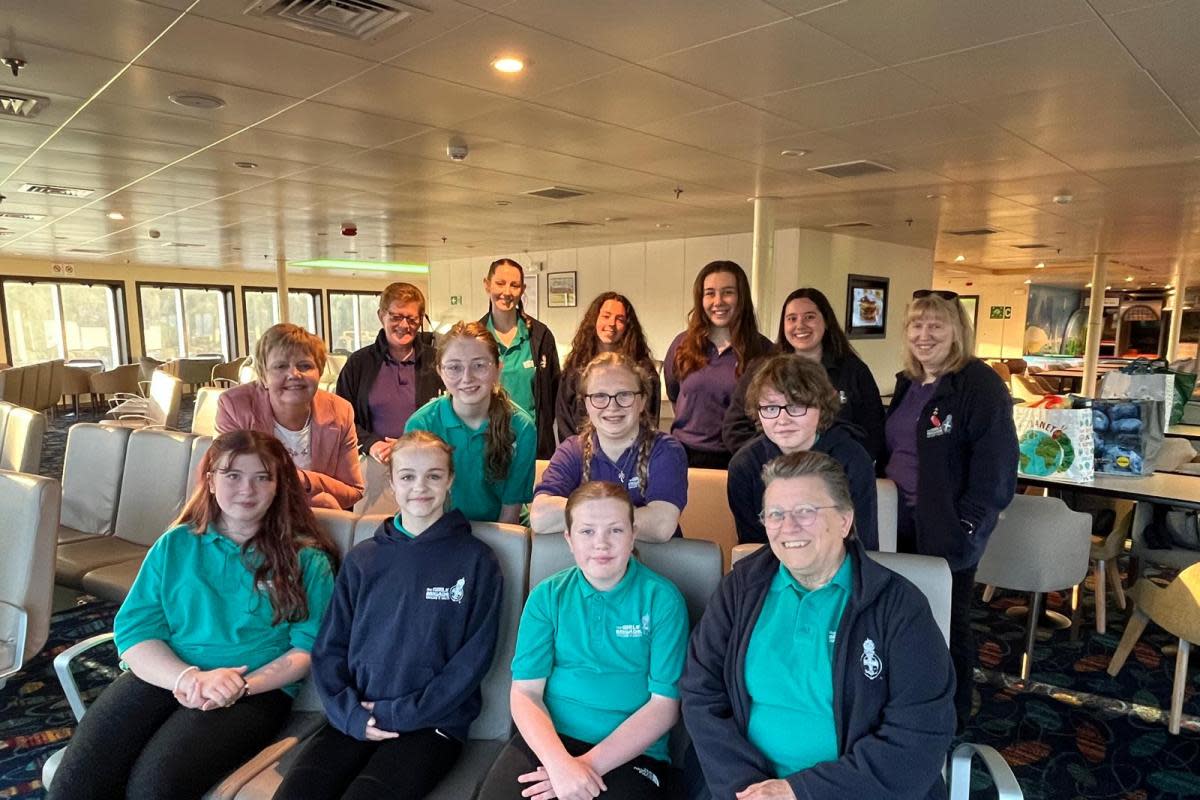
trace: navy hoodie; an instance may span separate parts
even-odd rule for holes
[[[854,507],[856,535],[866,549],[878,550],[878,519],[875,468],[871,458],[860,442],[861,430],[849,423],[836,419],[833,425],[819,436],[811,450],[829,455],[841,464],[847,475]],[[728,502],[736,523],[739,543],[767,543],[767,536],[758,516],[761,511],[764,488],[761,473],[766,463],[783,454],[780,448],[761,433],[742,447],[731,460],[728,470],[727,488]]]
[[[905,578],[871,561],[857,542],[847,542],[848,557],[853,558],[853,587],[838,629],[834,653],[833,711],[840,757],[784,777],[798,800],[908,798],[933,800],[947,797],[941,771],[955,730],[954,677],[947,647],[923,593]],[[775,778],[768,760],[747,737],[750,704],[744,669],[750,638],[780,563],[768,546],[740,562],[723,579],[691,637],[687,662],[680,684],[683,718],[695,750],[689,754],[688,767],[697,770],[696,757],[712,799],[729,800],[751,784]],[[778,735],[804,735],[798,731],[780,731]]]
[[[469,521],[458,511],[449,512],[419,536],[410,539],[387,519],[372,538],[356,545],[347,556],[338,575],[332,599],[313,650],[313,678],[330,723],[340,731],[363,741],[369,714],[359,702],[373,701],[376,726],[382,730],[404,732],[435,727],[463,741],[482,704],[480,685],[491,664],[497,640],[503,578],[497,558],[488,546],[472,536]]]

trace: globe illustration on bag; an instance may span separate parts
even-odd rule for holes
[[[1067,468],[1074,459],[1074,452],[1066,436],[1053,435],[1037,430],[1028,430],[1022,436],[1019,443],[1019,453],[1020,471],[1033,476],[1048,476]],[[1070,450],[1070,457],[1064,447],[1064,443]]]

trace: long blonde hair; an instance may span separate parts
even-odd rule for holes
[[[624,369],[632,375],[637,382],[644,401],[648,401],[652,388],[652,378],[647,371],[625,353],[610,352],[600,354],[591,360],[583,370],[579,385],[585,395],[592,375],[600,369],[613,368]],[[649,485],[648,463],[656,438],[656,430],[649,408],[649,403],[645,402],[639,420],[639,429],[635,445],[638,449],[636,472],[639,478],[640,490],[644,497]],[[590,482],[590,467],[593,454],[593,437],[594,429],[589,416],[585,416],[580,429],[579,436],[582,453],[582,483]]]
[[[974,332],[965,310],[958,299],[947,299],[935,294],[929,294],[912,300],[907,309],[904,327],[906,333],[911,324],[922,317],[927,316],[939,319],[950,327],[952,335],[950,351],[940,373],[947,374],[959,371],[974,358]],[[912,380],[922,380],[926,374],[923,365],[918,361],[905,336],[902,355],[903,373]]]
[[[486,434],[485,457],[485,473],[489,480],[500,481],[507,477],[512,460],[516,437],[512,427],[512,418],[515,408],[497,376],[489,401],[488,412],[489,423]],[[447,349],[455,340],[474,340],[484,345],[499,368],[500,356],[498,344],[486,326],[476,322],[458,321],[444,334],[437,346],[437,362],[440,369]]]

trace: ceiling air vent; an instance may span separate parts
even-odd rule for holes
[[[44,219],[46,215],[40,214],[17,212],[12,212],[0,211],[0,219],[10,219],[28,221],[38,221]]]
[[[68,251],[73,253],[92,254],[103,254],[107,252],[107,251],[100,249],[78,248],[73,248]]]
[[[81,198],[85,198],[95,193],[95,189],[90,189],[59,186],[40,184],[32,184],[26,183],[21,185],[18,191],[27,193],[62,197]]]
[[[834,223],[825,225],[826,228],[833,229],[853,229],[872,228],[876,226],[872,223],[863,221],[853,221],[849,222]]]
[[[13,92],[9,90],[0,89],[0,116],[9,116],[23,118],[31,118],[37,116],[50,102],[49,98],[40,96],[29,95]]]
[[[589,193],[560,186],[552,186],[547,188],[525,192],[526,195],[539,197],[547,199],[560,200],[583,196]]]
[[[983,228],[952,230],[946,231],[946,234],[958,236],[980,236],[991,235],[997,233],[997,230],[984,227]]]
[[[401,243],[395,242],[386,244],[385,247],[391,249],[421,249],[425,247],[425,245],[409,243]]]
[[[809,168],[809,171],[816,172],[835,178],[840,179],[895,172],[893,168],[869,160],[858,160],[854,161]]]
[[[573,220],[563,220],[547,223],[543,223],[543,227],[570,228],[591,227],[599,225],[596,223]]]
[[[396,24],[427,12],[423,9],[397,0],[254,0],[243,10],[245,14],[279,19],[290,26],[324,35],[333,35],[360,41],[376,39]]]
[[[169,242],[168,242],[163,244],[164,247],[183,248],[201,248],[207,245],[200,243]]]
[[[1050,247],[1049,245],[1042,243],[1029,243],[1027,244],[1011,245],[1017,249],[1027,250],[1036,249],[1046,249]]]

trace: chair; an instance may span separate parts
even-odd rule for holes
[[[989,365],[992,369],[1010,389],[1011,393],[1011,373],[1007,365],[1001,362],[989,362]]]
[[[998,587],[1032,593],[1024,647],[1020,676],[1024,680],[1030,677],[1037,626],[1041,615],[1044,592],[1070,588],[1082,582],[1088,572],[1092,523],[1089,514],[1070,510],[1060,498],[1017,495],[1007,509],[1002,512],[977,567],[976,581]]]
[[[1151,503],[1139,502],[1136,507],[1132,523],[1132,544],[1130,552],[1133,560],[1129,580],[1132,584],[1142,577],[1142,567],[1145,562],[1180,570],[1200,562],[1200,551],[1179,547],[1160,549],[1151,548],[1145,537],[1145,529],[1152,521],[1154,509]]]
[[[20,405],[21,392],[24,375],[24,369],[20,367],[11,367],[0,371],[0,401],[11,403],[16,405]]]
[[[878,548],[880,552],[895,553],[898,548],[898,491],[894,482],[888,479],[876,479],[877,497]]]
[[[99,395],[102,404],[108,395],[120,394],[134,396],[140,396],[141,392],[139,384],[139,365],[130,364],[119,366],[111,370],[93,373],[89,377],[90,391],[93,396]]]
[[[62,499],[57,541],[64,544],[110,535],[114,528],[130,429],[109,428],[93,423],[77,423],[69,429],[63,464]]]
[[[156,370],[151,381],[148,394],[144,400],[135,396],[122,400],[114,400],[115,404],[108,414],[110,418],[103,421],[104,425],[137,428],[154,427],[172,429],[177,428],[182,395],[182,380],[161,370]]]
[[[184,498],[190,498],[194,491],[196,484],[202,479],[199,470],[202,459],[211,446],[213,440],[212,436],[201,435],[194,438],[192,443],[188,469],[188,476]]]
[[[735,522],[727,500],[727,472],[723,470],[688,468],[688,491],[687,504],[681,513],[679,523],[685,538],[707,540],[717,543],[722,551],[724,563],[728,569],[733,548],[738,542]]]
[[[194,392],[211,381],[212,373],[214,366],[214,360],[210,359],[188,358],[184,358],[176,360],[177,376],[183,385]]]
[[[1186,691],[1188,664],[1191,644],[1200,642],[1200,563],[1184,570],[1164,589],[1145,579],[1140,579],[1132,588],[1129,593],[1134,602],[1134,607],[1124,633],[1107,669],[1108,675],[1116,677],[1149,621],[1153,621],[1179,640],[1168,725],[1170,734],[1179,734],[1183,702]]]
[[[370,455],[361,456],[360,464],[365,484],[364,496],[353,506],[355,513],[366,515],[386,514],[393,515],[399,510],[391,485],[390,467],[380,463]]]
[[[138,380],[148,382],[150,381],[155,370],[162,368],[166,362],[144,355],[138,360]]]
[[[75,418],[79,418],[80,410],[79,397],[84,394],[92,394],[90,379],[93,371],[80,367],[69,365],[64,365],[62,373],[62,387],[61,392],[63,397],[68,398],[72,401]]]
[[[1171,472],[1179,470],[1181,466],[1190,462],[1197,457],[1197,453],[1190,441],[1181,437],[1169,437],[1164,437],[1155,466],[1155,471]]]
[[[247,357],[241,357],[229,362],[223,363],[219,363],[213,366],[210,375],[210,380],[216,386],[226,388],[238,385],[239,381],[239,373],[242,366],[247,360]]]
[[[201,387],[196,393],[191,425],[191,432],[199,435],[210,436],[217,436],[216,425],[217,408],[220,394],[225,390],[221,388]]]
[[[0,401],[0,469],[32,474],[37,474],[40,468],[44,434],[47,426],[46,416],[40,412]]]
[[[1043,387],[1031,376],[1018,374],[1013,376],[1010,382],[1010,387],[1014,397],[1027,403],[1041,400],[1049,392]]]
[[[5,517],[4,536],[0,538],[0,681],[0,687],[43,647],[48,637],[53,593],[53,578],[60,493],[58,482],[42,477],[0,470],[0,505]]]

